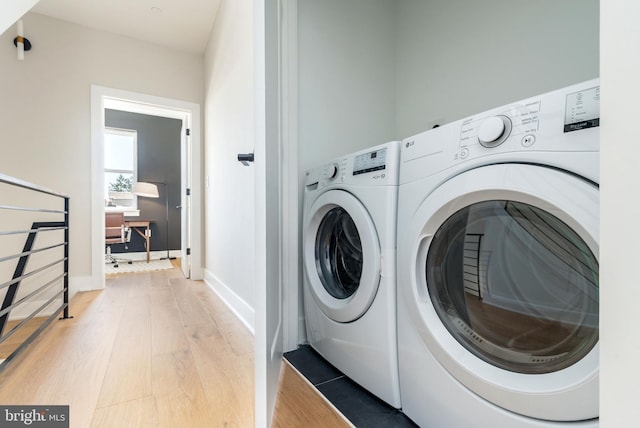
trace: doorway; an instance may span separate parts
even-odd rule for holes
[[[200,161],[200,105],[187,102],[97,86],[92,86],[92,106],[91,110],[92,120],[92,225],[92,269],[92,277],[95,288],[104,288],[104,194],[104,143],[105,109],[181,120],[182,125],[180,148],[180,216],[181,232],[180,253],[182,270],[186,277],[193,279],[202,279],[201,210]]]

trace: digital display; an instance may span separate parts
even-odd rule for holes
[[[564,132],[570,132],[599,126],[599,112],[600,88],[599,86],[567,95],[566,99],[564,129]]]
[[[353,175],[357,175],[374,171],[383,170],[386,168],[386,161],[387,147],[379,150],[362,154],[355,157],[354,162],[354,166]]]

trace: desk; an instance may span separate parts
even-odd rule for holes
[[[154,220],[125,220],[125,226],[129,227],[137,232],[141,236],[145,239],[145,244],[147,256],[147,264],[150,260],[150,242],[151,232],[150,225]]]

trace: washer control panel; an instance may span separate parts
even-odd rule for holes
[[[387,152],[387,148],[385,147],[380,149],[365,153],[355,156],[352,175],[357,175],[386,169]]]
[[[332,163],[327,165],[326,175],[327,179],[332,180],[336,178],[339,174],[340,170],[340,166],[336,163]]]
[[[373,173],[372,177],[376,179],[382,179],[386,178],[385,170],[387,169],[387,160],[388,147],[383,147],[374,150],[357,154],[352,157],[345,157],[325,165],[322,174],[324,185],[334,181],[341,182],[345,182],[345,179],[351,176],[365,179],[364,174]]]
[[[322,167],[322,181],[323,185],[331,183],[335,181],[340,182],[344,182],[345,176],[348,166],[348,160],[345,158],[343,158],[327,164]]]
[[[344,184],[363,185],[397,185],[399,173],[400,141],[392,141],[387,143],[372,147],[334,160],[308,171],[305,180],[305,186],[316,186],[320,188],[330,185],[340,185]]]

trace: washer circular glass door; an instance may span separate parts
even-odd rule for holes
[[[548,420],[583,420],[598,417],[598,324],[599,320],[598,243],[599,194],[596,186],[578,178],[553,169],[529,165],[492,165],[465,172],[444,183],[423,201],[414,225],[418,231],[415,267],[418,306],[426,326],[423,337],[438,360],[455,378],[480,396],[506,409],[525,415]]]
[[[310,208],[304,229],[303,250],[305,268],[312,294],[324,313],[332,319],[339,322],[351,322],[362,316],[368,309],[376,295],[380,278],[380,247],[377,234],[373,222],[364,206],[351,194],[342,190],[331,190],[318,197]]]

